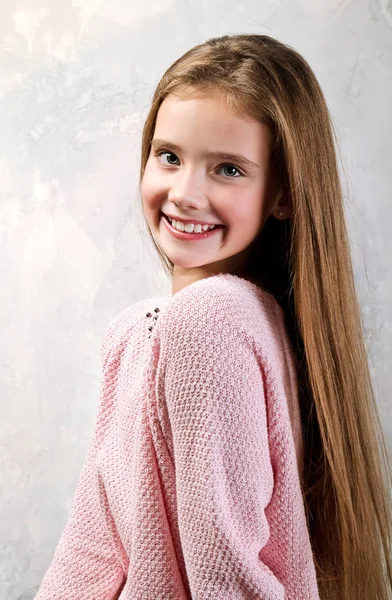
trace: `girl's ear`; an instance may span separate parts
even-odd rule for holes
[[[271,212],[277,219],[282,220],[286,219],[290,217],[292,213],[292,206],[291,199],[289,200],[283,196],[282,188],[279,188],[276,194],[276,199],[273,208]]]
[[[280,220],[286,219],[290,217],[292,213],[292,204],[290,198],[289,200],[284,196],[282,186],[279,180],[275,177],[271,177],[269,183],[271,187],[270,190],[270,195],[269,214]]]

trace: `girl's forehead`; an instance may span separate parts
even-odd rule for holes
[[[193,147],[197,142],[204,146],[208,146],[217,141],[220,146],[237,146],[240,142],[244,150],[253,147],[256,152],[260,154],[260,145],[263,147],[270,142],[270,130],[267,126],[252,118],[231,109],[227,105],[226,101],[218,96],[204,94],[200,96],[182,97],[171,95],[167,96],[160,106],[157,117],[154,138],[169,140],[179,144],[192,142]]]
[[[218,96],[213,96],[207,95],[187,97],[179,97],[172,95],[168,95],[163,101],[158,111],[156,120],[157,124],[171,121],[177,123],[190,120],[194,123],[198,122],[198,126],[205,124],[209,127],[215,124],[234,126],[236,122],[241,128],[245,122],[248,126],[259,125],[260,122],[245,113],[230,107],[225,99]]]

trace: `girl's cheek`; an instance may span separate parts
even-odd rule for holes
[[[149,172],[145,171],[141,189],[143,196],[147,199],[152,198],[150,197],[154,195],[154,193],[157,188],[157,183],[154,179]]]

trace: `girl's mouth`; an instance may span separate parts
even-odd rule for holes
[[[217,234],[221,230],[225,228],[223,225],[219,225],[215,226],[212,230],[202,231],[199,233],[189,233],[185,231],[180,231],[173,227],[170,222],[167,216],[163,213],[161,213],[162,220],[163,220],[168,230],[172,235],[178,239],[185,240],[195,240],[199,239],[203,240],[207,238],[211,237]]]

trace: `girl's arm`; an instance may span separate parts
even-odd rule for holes
[[[56,548],[52,561],[43,579],[35,600],[116,600],[119,596],[126,580],[127,560],[115,527],[107,499],[104,485],[99,471],[97,457],[101,446],[110,409],[111,396],[106,389],[105,380],[106,367],[111,346],[111,337],[116,327],[116,318],[106,329],[101,348],[101,357],[103,369],[103,380],[99,410],[94,431],[80,474],[68,521]]]
[[[175,469],[178,521],[186,573],[192,598],[207,600],[226,598],[233,600],[284,600],[285,590],[273,563],[279,563],[279,558],[268,552],[270,528],[266,513],[274,488],[274,476],[269,450],[263,373],[252,344],[230,311],[230,302],[221,304],[219,298],[208,297],[195,298],[186,290],[177,295],[157,326],[156,347],[157,363],[151,374],[154,380],[148,387],[158,392],[156,402],[162,429],[170,433],[168,443]]]

